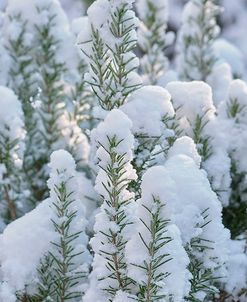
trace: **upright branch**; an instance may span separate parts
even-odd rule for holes
[[[25,125],[28,132],[33,126],[33,104],[34,98],[37,92],[37,71],[32,51],[34,39],[33,34],[30,30],[27,19],[19,12],[14,12],[14,8],[10,6],[6,12],[4,37],[6,42],[5,46],[10,57],[9,76],[9,85],[14,91],[21,101],[25,119]]]
[[[243,236],[246,229],[247,222],[246,213],[247,206],[246,199],[246,180],[247,168],[245,156],[246,152],[246,146],[245,142],[247,125],[246,121],[247,113],[247,84],[241,80],[234,80],[230,85],[227,98],[221,107],[221,111],[220,114],[226,122],[227,127],[225,128],[225,132],[229,133],[230,145],[229,151],[230,151],[231,162],[232,192],[229,205],[224,211],[224,221],[227,227],[231,230],[232,238],[236,238],[238,236]]]
[[[1,106],[0,115],[0,192],[1,206],[1,224],[6,224],[16,219],[25,208],[26,207],[25,200],[25,188],[23,185],[21,175],[21,171],[24,149],[24,140],[25,136],[23,110],[22,112],[21,104],[14,92],[6,87],[0,86],[0,108]]]
[[[66,95],[65,91],[68,87],[67,77],[69,77],[68,66],[68,49],[73,55],[73,42],[72,35],[68,30],[68,21],[59,3],[53,0],[49,0],[44,3],[41,1],[36,1],[32,2],[32,8],[35,20],[31,19],[29,20],[34,38],[35,48],[32,53],[38,75],[37,80],[38,91],[37,91],[34,102],[35,110],[33,127],[29,131],[28,147],[25,157],[25,163],[24,167],[31,186],[34,203],[43,200],[47,195],[46,182],[48,178],[48,171],[47,166],[50,154],[55,150],[59,148],[66,148],[74,154],[74,148],[68,144],[72,141],[74,146],[81,145],[87,140],[79,133],[77,124],[70,120],[69,115],[65,113],[66,109]],[[70,72],[73,73],[72,66]],[[75,134],[73,137],[73,129]]]
[[[131,282],[127,276],[126,263],[124,252],[125,246],[128,240],[127,233],[128,226],[133,222],[129,211],[134,197],[134,193],[129,192],[128,188],[130,181],[135,179],[136,175],[131,165],[134,138],[130,131],[131,123],[127,116],[119,110],[115,109],[108,114],[104,122],[100,123],[98,127],[92,132],[92,138],[97,144],[98,148],[97,153],[99,170],[97,176],[95,189],[102,197],[103,203],[96,217],[96,222],[94,228],[95,234],[91,241],[92,248],[95,254],[93,265],[93,269],[90,279],[90,285],[85,297],[85,301],[92,301],[93,298],[97,301],[111,301],[119,290],[129,292]]]
[[[178,65],[179,73],[182,80],[200,80],[205,81],[210,74],[215,63],[216,59],[212,46],[219,33],[220,30],[216,19],[220,12],[220,8],[216,5],[214,0],[190,0],[185,6],[182,19],[184,19],[179,33],[178,44],[178,53],[179,51]]]
[[[54,212],[51,220],[53,229],[56,234],[56,239],[52,241],[50,249],[41,260],[38,270],[39,281],[38,282],[38,294],[31,298],[31,301],[48,301],[52,298],[55,301],[78,301],[81,299],[84,289],[85,278],[88,273],[88,267],[91,258],[87,249],[88,240],[85,231],[85,210],[79,198],[78,189],[77,174],[75,170],[75,163],[71,155],[67,152],[63,150],[52,152],[50,165],[51,169],[50,177],[48,184],[50,191],[51,207]]]
[[[144,83],[150,84],[154,85],[158,83],[159,79],[166,73],[169,67],[168,59],[165,54],[165,51],[168,46],[170,46],[174,39],[174,36],[171,32],[167,33],[168,21],[168,0],[158,0],[154,1],[150,0],[138,0],[136,5],[139,18],[141,20],[138,31],[139,35],[138,42],[141,49],[144,54],[140,62],[141,71],[143,76]]]
[[[128,0],[120,2],[113,0],[99,0],[94,2],[88,10],[88,25],[86,31],[83,30],[79,38],[79,42],[82,50],[89,65],[89,72],[85,76],[86,80],[91,86],[99,101],[100,106],[107,111],[118,107],[125,103],[127,96],[141,85],[140,79],[136,72],[139,62],[133,51],[136,45],[136,33],[135,29],[137,25],[137,20],[132,9],[132,4],[133,0]],[[97,17],[101,14],[101,18]]]
[[[186,287],[188,283],[187,275],[188,275],[187,267],[189,260],[183,247],[180,232],[176,226],[171,221],[170,212],[170,207],[163,199],[165,195],[162,191],[163,183],[167,180],[165,167],[160,166],[149,168],[143,176],[141,187],[142,189],[142,197],[137,202],[137,219],[133,227],[130,240],[126,246],[126,257],[128,265],[128,275],[135,281],[137,288],[137,301],[143,302],[162,301],[180,301],[186,293]],[[175,291],[170,285],[175,279],[177,286]],[[177,269],[173,269],[176,265]],[[155,178],[155,183],[152,182]]]

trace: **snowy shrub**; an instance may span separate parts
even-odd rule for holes
[[[102,108],[108,110],[119,106],[123,104],[130,93],[140,86],[140,79],[136,72],[139,63],[138,59],[133,52],[137,39],[135,29],[137,25],[137,19],[133,11],[132,6],[133,0],[120,1],[114,0],[96,0],[88,10],[88,21],[86,27],[81,33],[78,40],[82,47],[82,51],[90,67],[89,72],[85,75],[87,82],[91,85],[94,92],[97,97]]]
[[[16,219],[24,211],[25,205],[26,193],[21,176],[21,172],[23,160],[25,132],[24,127],[23,114],[20,102],[14,92],[8,88],[0,85],[0,165],[0,196],[1,200],[0,207],[1,211],[0,214],[0,229],[4,228],[4,224]]]
[[[77,157],[76,153],[82,140],[86,141],[81,130],[77,128],[74,118],[63,111],[70,109],[71,105],[69,100],[78,102],[79,94],[83,94],[75,84],[74,93],[64,93],[69,89],[71,80],[77,73],[77,63],[79,66],[79,58],[77,54],[72,33],[70,32],[67,18],[58,1],[54,0],[40,1],[29,1],[23,6],[18,1],[10,0],[7,7],[3,27],[4,44],[10,57],[9,70],[9,84],[21,100],[25,118],[25,124],[27,132],[26,143],[27,147],[24,157],[24,170],[29,181],[33,204],[47,196],[46,189],[46,181],[48,176],[47,165],[51,152],[59,148],[65,148],[70,151]],[[82,120],[82,107],[78,119]],[[74,142],[72,147],[70,140]]]
[[[220,120],[216,115],[216,109],[213,104],[212,93],[210,86],[203,82],[194,81],[192,82],[172,82],[167,85],[167,89],[171,94],[173,104],[176,111],[176,118],[182,134],[190,136],[194,141],[197,146],[199,154],[202,156],[202,167],[206,169],[210,180],[214,189],[219,195],[223,205],[227,205],[229,202],[230,188],[231,179],[230,174],[230,167],[231,165],[229,156],[227,152],[228,143],[222,135],[223,128]],[[212,132],[215,127],[222,130],[218,132]]]
[[[229,149],[232,165],[231,169],[232,183],[232,191],[229,208],[226,211],[225,220],[227,226],[231,228],[233,237],[240,235],[245,231],[247,222],[246,215],[246,182],[247,178],[246,153],[246,144],[245,144],[247,132],[246,124],[247,110],[247,84],[241,80],[233,80],[230,85],[226,100],[221,104],[220,113],[225,121],[225,127],[224,131],[228,133],[230,144]]]
[[[168,58],[164,55],[164,50],[173,42],[174,36],[171,32],[166,33],[168,25],[168,0],[159,0],[155,1],[145,0],[138,0],[136,4],[139,17],[141,21],[139,28],[139,43],[140,47],[144,54],[144,55],[141,59],[141,69],[143,76],[144,83],[151,84],[157,84],[158,80],[166,73],[169,67],[169,63]]]
[[[181,234],[178,228],[172,220],[171,201],[165,191],[164,184],[170,179],[164,166],[157,166],[149,169],[143,176],[141,187],[142,191],[142,197],[137,201],[136,208],[136,221],[129,241],[126,246],[126,254],[128,265],[128,275],[135,281],[138,286],[136,290],[139,301],[150,301],[161,300],[171,296],[174,301],[181,301],[185,295],[189,294],[189,275],[188,268],[189,260],[182,243]],[[157,182],[153,183],[152,179],[157,179]]]
[[[153,165],[163,163],[165,160],[166,153],[175,137],[174,117],[175,113],[171,102],[171,98],[167,90],[158,86],[143,86],[143,87],[134,92],[128,99],[127,103],[120,107],[123,112],[125,112],[132,122],[133,124],[132,130],[135,136],[136,141],[135,148],[135,158],[133,159],[133,163],[139,178],[139,183],[142,176],[146,169]]]
[[[85,288],[84,284],[86,279],[91,258],[87,248],[88,239],[85,233],[85,228],[87,223],[85,215],[85,207],[82,202],[83,197],[78,189],[80,182],[80,178],[78,174],[75,170],[75,163],[70,154],[63,150],[52,153],[50,166],[51,170],[48,184],[50,191],[50,197],[41,203],[37,208],[7,227],[0,238],[1,246],[0,251],[1,265],[2,287],[8,287],[9,292],[17,293],[19,297],[24,296],[33,296],[33,301],[57,301],[62,298],[76,299],[81,296]],[[33,225],[31,229],[27,228],[29,224]],[[1,288],[3,293],[6,291]]]
[[[247,116],[247,92],[245,59],[237,48],[220,36],[220,26],[230,24],[230,12],[224,14],[219,5],[229,7],[228,1],[198,0],[182,1],[152,0],[9,0],[0,2],[0,97],[0,302],[185,302],[245,302],[247,298],[247,166],[246,162]],[[232,16],[243,6],[236,3]],[[178,15],[183,11],[182,20]],[[87,16],[82,15],[87,8]]]
[[[185,5],[183,13],[181,29],[178,38],[178,53],[179,51],[178,64],[179,74],[183,80],[201,80],[205,81],[210,74],[213,66],[216,61],[216,58],[213,49],[213,44],[219,33],[219,28],[216,22],[216,18],[219,13],[219,7],[216,6],[214,0],[191,0]]]
[[[128,291],[131,282],[127,276],[126,259],[125,261],[124,249],[128,239],[128,235],[126,229],[132,222],[130,213],[131,209],[131,204],[134,200],[134,193],[129,192],[127,188],[130,181],[136,179],[136,174],[131,165],[131,161],[133,157],[134,138],[130,130],[131,126],[131,122],[125,114],[114,108],[92,133],[92,139],[97,142],[98,146],[96,154],[99,161],[99,170],[97,175],[95,188],[99,195],[102,196],[103,202],[100,208],[100,212],[96,215],[96,219],[94,228],[95,234],[91,241],[92,247],[95,253],[94,257],[93,268],[90,278],[90,285],[84,299],[86,301],[107,301],[114,297],[119,290]]]

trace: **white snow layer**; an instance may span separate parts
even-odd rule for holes
[[[216,56],[219,61],[228,63],[231,67],[232,72],[235,77],[242,77],[244,74],[244,60],[243,55],[236,46],[226,40],[222,38],[216,40],[213,45],[214,52]]]
[[[133,124],[133,132],[136,134],[145,134],[151,137],[156,136],[158,137],[164,134],[165,126],[161,119],[168,117],[173,117],[175,113],[171,101],[171,97],[167,90],[161,87],[157,86],[144,86],[131,94],[127,101],[128,102],[119,108],[129,117]]]

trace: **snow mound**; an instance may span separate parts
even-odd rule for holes
[[[139,134],[146,134],[151,137],[154,136],[161,136],[163,133],[165,127],[162,119],[166,117],[173,117],[175,113],[171,101],[171,97],[167,90],[161,87],[157,86],[145,86],[131,94],[129,98],[127,103],[119,108],[129,117],[133,124],[133,129],[134,133]]]

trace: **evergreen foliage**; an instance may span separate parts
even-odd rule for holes
[[[216,61],[216,57],[212,47],[215,40],[219,34],[219,28],[216,21],[218,14],[219,16],[220,11],[219,7],[216,5],[214,0],[190,0],[184,8],[183,23],[179,35],[178,49],[180,54],[178,63],[181,79],[190,81],[195,80],[199,80],[206,81],[208,76],[209,76]]]
[[[21,176],[21,170],[23,157],[25,132],[24,129],[23,114],[20,103],[13,91],[0,85],[0,105],[1,109],[0,116],[0,187],[1,209],[1,220],[4,219],[0,223],[2,228],[4,224],[6,224],[14,220],[21,215],[25,207],[25,199],[29,193],[25,191],[24,181]]]
[[[127,276],[127,267],[124,250],[128,240],[126,236],[126,229],[132,223],[130,215],[128,215],[128,208],[132,203],[135,195],[127,190],[131,179],[135,179],[135,173],[130,163],[132,157],[131,152],[133,148],[134,139],[130,131],[131,124],[127,117],[120,111],[115,109],[109,113],[104,122],[100,123],[93,133],[93,139],[97,142],[98,148],[96,155],[99,161],[98,165],[99,169],[96,179],[96,184],[95,189],[101,195],[103,202],[99,213],[96,217],[95,227],[94,228],[95,234],[91,242],[95,254],[89,289],[85,297],[85,301],[90,301],[94,295],[97,300],[102,295],[95,290],[95,282],[99,282],[99,287],[106,295],[104,299],[111,301],[119,290],[126,292],[130,290],[131,281]],[[111,121],[116,123],[117,129],[111,129]]]
[[[141,66],[141,70],[144,79],[144,83],[153,85],[157,84],[158,80],[167,72],[169,65],[168,59],[165,55],[165,51],[168,46],[173,42],[173,34],[170,32],[166,33],[168,25],[168,1],[166,0],[157,1],[145,0],[139,0],[136,5],[139,17],[141,21],[141,25],[139,27],[139,45],[141,49],[144,54],[140,61]]]
[[[88,33],[80,36],[80,43],[82,46],[82,50],[90,67],[89,72],[86,76],[86,80],[91,86],[98,99],[100,106],[107,111],[118,107],[125,103],[127,96],[139,87],[141,83],[139,78],[135,72],[139,62],[133,51],[136,45],[136,36],[135,32],[136,22],[136,18],[133,11],[131,11],[133,1],[124,1],[118,5],[116,1],[113,0],[104,2],[106,13],[103,19],[95,22],[93,14],[99,10],[94,9],[98,3],[94,3],[88,12],[89,16]],[[104,9],[101,13],[105,13]]]
[[[83,8],[90,4],[86,17],[68,21],[59,0],[8,0],[6,11],[0,12],[0,84],[0,89],[0,301],[15,302],[184,302],[244,302],[247,291],[246,221],[247,174],[246,151],[247,85],[243,80],[235,79],[238,64],[242,64],[237,52],[220,40],[216,41],[220,31],[217,18],[221,10],[214,0],[190,0],[184,7],[182,25],[177,34],[177,56],[171,45],[175,36],[170,31],[167,0],[83,0]],[[80,3],[76,1],[67,16],[73,19],[73,9]],[[172,57],[165,56],[168,47]]]
[[[161,289],[161,284],[166,282],[165,280],[169,273],[170,272],[160,271],[158,270],[167,262],[171,260],[171,256],[167,253],[163,253],[163,250],[166,244],[167,244],[173,239],[167,235],[167,224],[170,222],[163,217],[162,218],[161,210],[165,205],[160,203],[159,199],[153,197],[153,202],[152,207],[154,208],[149,208],[143,205],[144,209],[150,217],[149,225],[147,222],[140,218],[141,222],[150,234],[151,239],[148,241],[144,238],[142,233],[140,231],[139,234],[140,238],[144,247],[147,251],[150,258],[149,261],[144,260],[142,264],[129,264],[136,266],[143,271],[143,275],[147,276],[146,281],[139,286],[138,301],[145,301],[150,302],[156,300],[158,301],[166,298],[166,294],[159,290]]]

